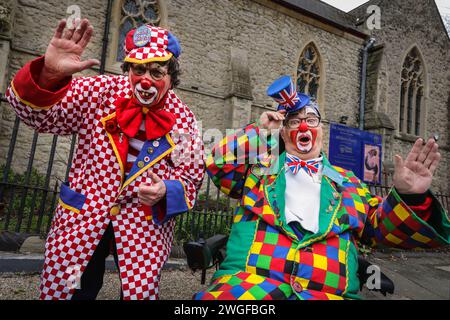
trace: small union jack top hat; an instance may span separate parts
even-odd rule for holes
[[[181,47],[176,37],[170,32],[162,28],[149,25],[144,25],[140,27],[132,30],[126,35],[124,48],[126,56],[124,60],[126,62],[141,64],[157,61],[167,61],[174,55],[177,59],[181,53]]]
[[[267,90],[267,94],[275,100],[279,105],[277,111],[285,110],[289,113],[297,112],[309,104],[310,100],[309,96],[301,93],[297,93],[296,89],[290,77],[288,76],[282,76],[271,84]]]

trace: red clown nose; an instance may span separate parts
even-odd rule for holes
[[[141,86],[143,90],[149,90],[151,87],[151,82],[148,80],[145,79],[141,81]]]
[[[306,121],[302,121],[300,126],[299,129],[300,132],[304,132],[308,131],[308,127],[306,123]]]

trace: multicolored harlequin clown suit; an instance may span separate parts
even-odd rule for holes
[[[53,91],[43,89],[37,83],[46,58],[41,57],[27,64],[17,73],[7,92],[8,100],[22,121],[39,131],[61,135],[78,133],[78,146],[73,160],[68,183],[61,185],[60,197],[47,240],[41,286],[41,299],[73,299],[77,294],[79,299],[94,299],[102,285],[105,259],[112,243],[120,275],[123,299],[158,299],[158,284],[162,267],[170,253],[176,216],[192,207],[204,174],[203,146],[194,114],[170,88],[164,63],[177,58],[181,51],[178,40],[165,29],[146,25],[130,31],[125,40],[126,62],[131,68],[128,76],[103,75],[92,77],[68,78]],[[138,196],[140,186],[151,186],[163,182],[166,191],[164,197],[151,207],[142,203]],[[76,286],[76,277],[81,274],[81,288]],[[106,242],[107,233],[112,241]]]
[[[431,192],[419,195],[402,195],[394,187],[385,199],[370,194],[368,188],[351,172],[330,164],[321,148],[320,114],[317,105],[305,95],[296,93],[290,77],[285,76],[277,80],[269,87],[268,92],[279,104],[279,114],[272,112],[272,119],[283,121],[284,127],[292,128],[282,133],[283,141],[262,134],[261,120],[246,127],[227,137],[213,148],[212,154],[207,158],[207,172],[222,192],[241,201],[234,215],[234,221],[227,245],[226,258],[214,275],[210,287],[194,296],[195,299],[301,299],[357,299],[359,290],[357,240],[372,245],[382,245],[400,248],[431,248],[448,244],[450,237],[450,224],[445,211]],[[320,148],[315,159],[304,159],[315,148]],[[285,149],[276,154],[277,143],[284,143]],[[288,142],[292,151],[297,149],[297,155],[288,152]],[[262,144],[264,152],[260,152]]]

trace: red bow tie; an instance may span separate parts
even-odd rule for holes
[[[162,109],[162,107],[166,100],[167,94],[162,100],[160,104],[150,109],[144,114],[142,106],[133,99],[127,98],[119,98],[116,102],[116,115],[119,126],[126,135],[131,138],[135,137],[138,132],[143,120],[144,115],[145,117],[145,129],[147,140],[153,140],[162,137],[170,131],[175,123],[175,115]]]

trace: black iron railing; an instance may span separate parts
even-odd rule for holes
[[[205,177],[206,191],[197,196],[196,203],[193,209],[188,212],[177,217],[177,225],[176,229],[175,240],[180,243],[185,240],[191,240],[198,239],[200,235],[206,238],[218,234],[228,234],[232,224],[233,218],[233,214],[236,208],[236,201],[225,196],[214,186],[211,187],[211,180]]]

